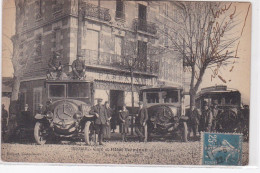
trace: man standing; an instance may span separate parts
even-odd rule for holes
[[[202,111],[201,121],[202,125],[201,123],[202,127],[202,131],[209,132],[211,131],[212,123],[213,118],[212,113],[209,108],[208,105],[208,104],[206,101],[204,104],[204,107]]]
[[[112,138],[111,137],[111,131],[110,120],[112,116],[112,110],[109,106],[109,102],[107,101],[106,100],[105,104],[104,104],[107,116],[107,121],[105,125],[104,134],[104,136],[108,139]]]
[[[188,124],[189,124],[188,128],[189,126],[189,130],[188,135],[190,139],[190,134],[192,130],[194,139],[197,139],[197,135],[199,122],[199,118],[200,116],[198,111],[195,106],[191,106],[191,109],[187,112],[189,119]]]
[[[31,117],[28,104],[25,104],[24,110],[22,112],[21,110],[20,124],[21,122],[20,127],[28,128],[31,124]]]
[[[119,111],[119,119],[121,124],[120,125],[122,137],[122,141],[125,142],[127,142],[126,134],[128,133],[128,129],[129,125],[128,121],[129,113],[127,109],[126,110],[126,106],[124,103],[123,108],[123,109]]]
[[[62,71],[62,60],[61,56],[59,52],[55,52],[55,53],[52,58],[51,57],[48,64],[49,68],[49,75],[51,76],[47,76],[52,78],[54,79],[57,78],[61,75]],[[55,76],[54,74],[55,72]]]
[[[99,145],[103,145],[103,130],[104,132],[105,125],[107,121],[107,117],[105,108],[102,104],[102,99],[97,99],[97,105],[93,106],[90,111],[89,114],[91,115],[95,115],[96,117],[95,122],[95,126],[96,138],[96,140],[98,136],[99,144]]]
[[[6,105],[2,104],[2,113],[1,117],[2,127],[2,141],[6,140],[5,139],[5,135],[7,130],[8,124],[8,113],[6,109],[5,110],[5,106]]]
[[[135,130],[138,136],[139,136],[139,140],[140,142],[142,141],[147,142],[147,126],[146,126],[148,118],[148,112],[146,108],[144,107],[143,106],[143,102],[140,101],[139,104],[139,109],[138,114],[135,121],[136,126]]]
[[[212,122],[212,126],[211,130],[212,132],[216,132],[217,121],[218,115],[218,107],[217,102],[213,102],[212,113],[213,118]]]
[[[85,63],[83,59],[83,56],[78,54],[77,57],[77,59],[73,61],[72,66],[73,75],[75,79],[80,79],[80,80],[84,79],[85,73]]]

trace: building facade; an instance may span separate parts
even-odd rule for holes
[[[61,52],[64,67],[67,72],[71,71],[71,64],[76,58],[76,54],[83,54],[87,70],[87,75],[94,78],[95,90],[95,97],[110,101],[111,107],[121,107],[124,103],[131,107],[131,68],[133,71],[133,76],[135,105],[137,106],[138,99],[138,91],[142,86],[149,85],[155,85],[159,82],[183,86],[183,63],[174,50],[167,50],[168,41],[167,37],[159,31],[168,31],[166,26],[161,23],[169,23],[167,18],[174,15],[174,6],[169,2],[165,1],[132,1],[72,0],[16,0],[16,45],[14,50],[19,54],[20,63],[24,68],[21,77],[20,97],[22,98],[23,102],[29,104],[34,112],[39,103],[45,102],[44,92],[43,88],[49,61],[55,51]],[[125,60],[126,56],[132,58],[131,62],[136,62],[130,66]]]

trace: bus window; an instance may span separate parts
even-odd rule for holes
[[[90,94],[90,90],[89,83],[69,83],[68,86],[68,97],[71,98],[88,98]]]
[[[61,97],[65,97],[65,85],[61,84],[51,84],[53,85],[49,85],[49,97],[59,98]]]
[[[163,92],[163,95],[164,103],[177,103],[179,100],[178,95],[178,91],[166,91],[168,92]]]
[[[148,103],[159,103],[159,94],[157,93],[146,93],[147,104]]]

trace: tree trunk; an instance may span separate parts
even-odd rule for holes
[[[20,85],[20,78],[15,76],[14,77],[13,79],[14,81],[12,88],[12,92],[10,104],[9,109],[8,128],[7,137],[8,141],[13,141],[15,137],[15,134],[17,126],[17,121],[19,114],[19,104],[18,100]]]
[[[191,88],[190,89],[190,93],[189,91],[190,97],[190,107],[193,106],[195,106],[195,102],[196,92],[193,87]]]

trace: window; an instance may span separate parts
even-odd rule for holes
[[[146,93],[147,104],[148,103],[159,103],[159,93]]]
[[[42,104],[42,88],[40,87],[38,88],[34,88],[33,91],[33,112],[34,116],[39,107],[39,104]]]
[[[116,36],[115,39],[115,54],[117,55],[121,55],[122,53],[122,46],[123,40],[122,42],[122,37]]]
[[[117,0],[116,3],[116,18],[123,19],[125,18],[124,7],[124,2],[121,0]]]
[[[81,98],[89,98],[90,94],[90,84],[88,83],[69,83],[68,86],[68,97]]]
[[[42,17],[43,12],[42,11],[42,0],[37,0],[36,3],[36,9],[37,7],[36,14],[36,20],[43,18]]]
[[[162,93],[162,98],[164,99],[164,103],[177,103],[179,101],[178,96],[178,91],[165,91],[163,92]]]
[[[61,84],[52,84],[54,85],[49,85],[49,97],[58,97],[62,98],[60,97],[64,97],[66,96],[65,93],[65,85]]]
[[[143,31],[146,31],[147,29],[147,18],[146,20],[147,16],[147,7],[141,4],[139,4],[139,10],[138,15],[139,25],[138,23],[139,27],[138,28]]]
[[[55,29],[54,33],[55,43],[55,47],[56,51],[59,51],[61,48],[61,29],[57,28],[59,29]]]
[[[138,70],[146,71],[147,61],[147,43],[142,41],[138,41],[138,53],[137,51],[138,55],[138,67],[136,67],[140,69]]]
[[[41,51],[42,43],[42,34],[41,36],[40,34],[36,36],[36,56],[41,56],[42,54],[42,49]]]
[[[82,49],[87,49],[87,56],[88,56],[92,59],[96,59],[96,60],[98,59],[98,55],[99,41],[99,32],[94,30],[87,30],[86,36],[87,40],[85,46],[87,46]]]

